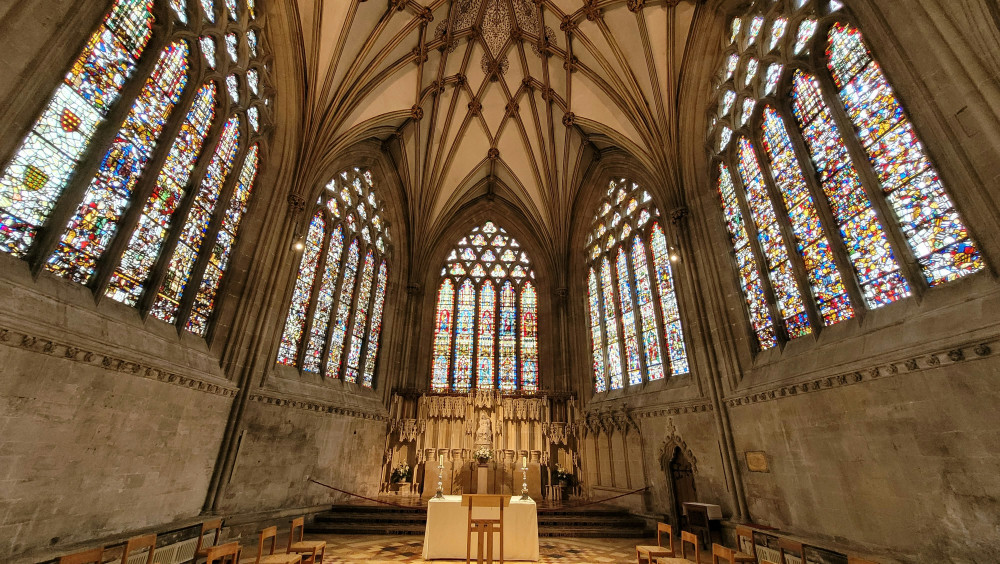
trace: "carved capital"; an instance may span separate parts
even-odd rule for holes
[[[289,212],[293,215],[297,215],[305,211],[306,203],[304,198],[297,194],[290,194],[287,196],[287,200],[289,207]]]
[[[562,117],[562,122],[564,126],[569,127],[573,126],[575,123],[575,114],[572,112],[568,112]]]
[[[645,0],[627,0],[627,7],[631,12],[636,13],[644,7]]]
[[[678,224],[688,217],[689,213],[689,208],[682,206],[671,210],[671,220],[673,224]]]

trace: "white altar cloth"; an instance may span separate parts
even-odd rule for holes
[[[466,546],[463,533],[468,528],[468,507],[461,504],[462,495],[448,495],[441,499],[429,499],[422,558],[426,560],[445,559],[455,559],[466,560]],[[521,501],[518,496],[513,496],[508,507],[504,508],[504,559],[512,561],[539,561],[539,550],[537,515],[537,508],[534,501]],[[496,518],[499,508],[475,507],[473,511],[473,518]],[[499,534],[494,534],[494,560],[499,559]],[[470,534],[472,541],[471,557],[475,559],[479,540]]]

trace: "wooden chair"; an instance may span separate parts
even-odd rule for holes
[[[800,560],[803,556],[803,543],[782,537],[778,537],[778,547],[780,558],[779,564],[789,564],[787,557],[790,555]]]
[[[682,554],[681,558],[675,557],[659,558],[655,559],[656,564],[688,564],[692,561],[687,557],[686,550],[686,545],[691,544],[694,548],[694,558],[693,562],[700,564],[700,540],[697,534],[686,531],[681,531],[681,537],[680,546]]]
[[[468,520],[466,537],[467,545],[467,555],[466,564],[471,562],[471,535],[476,534],[478,540],[477,557],[477,564],[483,564],[483,555],[484,541],[486,544],[486,563],[493,564],[493,534],[497,533],[499,537],[499,563],[503,564],[504,560],[503,515],[504,508],[509,506],[511,496],[492,494],[463,494],[462,499],[462,506],[468,506]],[[489,518],[473,518],[473,509],[477,501],[481,502],[479,507],[499,508],[499,518],[495,519]]]
[[[126,544],[122,555],[121,564],[127,564],[133,553],[144,549],[148,549],[146,557],[145,564],[152,564],[154,556],[156,540],[156,534],[152,534],[142,536],[134,537],[128,540]]]
[[[636,550],[637,564],[643,564],[643,562],[650,564],[654,564],[656,558],[663,557],[675,557],[672,530],[670,524],[661,523],[657,523],[657,545],[637,545]],[[663,546],[662,538],[664,531],[668,539],[668,546]]]
[[[223,545],[208,547],[206,550],[206,564],[239,564],[240,560],[241,547],[239,543],[234,541]]]
[[[294,553],[302,555],[302,560],[311,564],[320,564],[325,556],[326,541],[307,541],[303,540],[304,532],[304,517],[300,517],[292,520],[287,552],[289,554]]]
[[[103,547],[92,549],[65,556],[59,558],[58,563],[61,564],[101,564],[103,557]]]
[[[277,526],[272,526],[262,530],[260,534],[257,558],[254,564],[301,564],[301,555],[297,554],[275,554],[277,535]],[[264,555],[264,547],[267,540],[270,540],[270,546],[268,554]]]
[[[720,564],[720,558],[724,559],[729,564],[735,564],[735,551],[732,549],[713,542],[712,549],[712,564]]]
[[[207,557],[208,548],[218,545],[219,538],[221,534],[222,524],[222,519],[215,519],[217,520],[207,521],[202,523],[201,529],[196,546],[194,556],[194,562],[196,562],[201,558]],[[209,546],[205,544],[205,536],[214,530],[214,538]]]
[[[736,526],[735,530],[737,538],[737,549],[739,552],[753,557],[753,562],[757,562],[757,556],[756,549],[753,538],[753,531],[749,527],[741,526]],[[739,559],[738,554],[736,559]]]
[[[877,562],[852,556],[848,556],[848,564],[880,564]]]

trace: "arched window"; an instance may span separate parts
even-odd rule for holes
[[[277,357],[278,364],[299,368],[303,371],[372,387],[382,322],[391,248],[389,226],[370,172],[355,168],[341,173],[329,182],[318,198],[304,241],[297,275]]]
[[[538,359],[537,290],[529,258],[515,239],[490,220],[483,225],[475,227],[449,255],[441,274],[443,279],[438,289],[432,357],[431,390],[437,392],[466,392],[472,388],[531,393],[538,390]]]
[[[227,0],[224,7],[207,0],[187,6],[186,1],[116,0],[52,95],[42,113],[0,173],[0,249],[15,256],[39,262],[54,274],[92,287],[94,291],[204,336],[257,175],[271,99],[261,25],[253,0]],[[228,58],[216,57],[215,44],[225,36]],[[122,119],[109,122],[119,105],[129,108]],[[149,45],[164,45],[158,53],[148,49]],[[129,100],[122,94],[136,90]]]
[[[904,298],[923,289],[960,278],[985,268],[982,258],[890,84],[839,0],[791,0],[753,3],[745,15],[735,18],[716,83],[709,135],[716,155],[714,171],[751,325],[760,348],[766,349]]]
[[[652,204],[650,194],[634,183],[621,178],[610,182],[587,239],[587,251],[590,264],[588,274],[588,294],[595,389],[598,393],[663,379],[666,374],[675,375],[689,373],[689,368],[671,266],[671,253],[664,230],[659,221],[659,212]]]

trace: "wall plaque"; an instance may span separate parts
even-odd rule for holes
[[[752,472],[762,472],[766,473],[770,471],[766,454],[764,451],[745,451],[745,458],[748,469]]]

